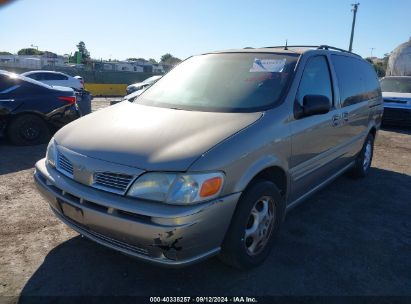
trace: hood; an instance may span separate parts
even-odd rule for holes
[[[384,98],[389,98],[407,100],[411,100],[411,93],[407,93],[389,92],[382,92],[383,99]]]
[[[58,132],[55,136],[57,144],[81,154],[94,158],[130,166],[145,170],[160,171],[185,171],[197,158],[217,144],[259,119],[263,113],[225,113],[186,111],[140,105],[135,103],[123,102],[118,104],[90,114],[67,125]]]

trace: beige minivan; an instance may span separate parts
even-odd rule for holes
[[[357,177],[365,176],[371,166],[374,139],[381,123],[383,105],[378,78],[372,66],[358,55],[327,46],[314,47],[284,47],[250,48],[217,52],[190,57],[172,70],[132,102],[125,101],[84,117],[62,128],[49,143],[46,158],[37,162],[34,177],[37,185],[58,218],[84,236],[103,245],[148,262],[171,266],[184,266],[218,254],[228,264],[242,268],[256,267],[266,259],[273,244],[273,239],[285,217],[286,211],[295,206],[311,194],[346,171]]]

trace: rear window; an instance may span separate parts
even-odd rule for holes
[[[289,54],[261,53],[222,53],[220,54],[210,54],[191,57],[177,66],[142,94],[135,102],[145,105],[190,110],[224,112],[252,112],[261,110],[272,106],[279,101],[289,82],[299,55]]]
[[[411,77],[407,78],[399,77],[388,77],[390,78],[385,78],[381,80],[381,88],[383,92],[390,92],[407,93],[411,93]]]
[[[363,60],[351,57],[340,55],[331,55],[332,60],[337,76],[338,84],[340,91],[341,103],[343,107],[355,104],[364,101],[379,97],[381,94],[378,78],[373,67],[367,62]]]

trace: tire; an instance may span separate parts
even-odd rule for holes
[[[374,138],[373,134],[369,133],[364,143],[363,147],[357,157],[355,162],[355,166],[353,168],[350,173],[350,176],[354,178],[361,178],[365,177],[368,173],[371,166],[373,156],[374,146]]]
[[[242,269],[249,269],[262,264],[269,254],[272,248],[273,240],[278,233],[280,225],[284,219],[285,209],[285,202],[278,189],[274,183],[264,180],[258,180],[249,186],[245,191],[241,197],[222,246],[222,250],[219,257],[223,262],[231,266]],[[259,220],[260,214],[264,214],[267,209],[266,221]],[[260,240],[259,232],[264,235]],[[250,233],[256,228],[256,232]]]
[[[8,138],[13,144],[22,146],[27,145],[34,145],[43,144],[48,142],[50,138],[50,130],[48,126],[44,120],[37,116],[32,114],[26,114],[17,117],[12,120],[9,124],[7,130]]]

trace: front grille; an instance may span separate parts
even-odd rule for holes
[[[133,180],[133,176],[124,174],[107,172],[96,172],[94,175],[94,185],[100,187],[102,187],[104,190],[124,193],[125,192],[132,181]]]
[[[73,166],[71,162],[62,154],[59,151],[58,154],[58,158],[57,169],[64,174],[69,176],[72,177],[73,175]]]
[[[404,109],[388,108],[384,108],[383,120],[383,124],[384,123],[388,125],[398,125],[411,126],[411,110]]]
[[[396,103],[405,104],[409,101],[406,100],[394,99],[384,99],[384,102],[391,103]]]

